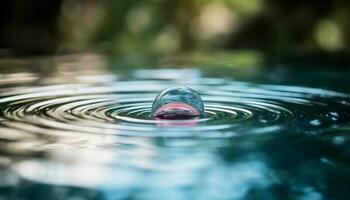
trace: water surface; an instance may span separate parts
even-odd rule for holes
[[[309,72],[303,78],[284,75],[297,72],[295,68],[260,69],[259,73],[248,77],[238,73],[247,69],[222,69],[219,76],[204,68],[188,68],[136,69],[125,72],[115,72],[102,68],[83,70],[78,65],[69,67],[65,64],[59,66],[51,72],[20,70],[2,73],[0,83],[0,177],[0,197],[6,199],[197,199],[346,199],[350,182],[350,151],[349,142],[350,120],[350,97],[346,87],[337,87],[346,77],[347,73],[339,73],[317,76]],[[150,117],[152,102],[158,92],[165,88],[178,85],[186,85],[196,90],[202,96],[205,106],[205,118],[190,120],[155,120]],[[340,80],[332,84],[319,82],[334,79]],[[321,69],[327,72],[331,69]]]

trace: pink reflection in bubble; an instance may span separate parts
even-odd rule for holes
[[[196,109],[189,105],[184,103],[179,103],[175,102],[177,103],[170,103],[165,105],[157,110],[154,115],[154,119],[157,120],[157,125],[161,127],[177,127],[182,126],[189,127],[196,126],[199,122],[195,119],[199,119],[200,114]],[[165,121],[167,120],[182,120],[180,121]]]
[[[192,119],[200,116],[200,114],[196,109],[189,105],[184,103],[179,103],[175,102],[177,103],[170,103],[163,106],[157,110],[156,111],[154,115],[154,118],[157,119],[169,119],[173,120]]]

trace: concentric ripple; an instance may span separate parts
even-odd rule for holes
[[[65,84],[8,90],[2,93],[0,100],[1,113],[0,113],[2,128],[29,133],[57,136],[81,137],[83,135],[113,135],[136,136],[171,137],[197,136],[202,137],[215,137],[245,135],[275,132],[280,129],[297,132],[301,129],[316,133],[337,129],[347,129],[349,125],[349,107],[350,97],[345,94],[318,89],[287,86],[261,85],[217,79],[202,79],[184,82],[173,80],[145,80],[119,81],[101,84]],[[185,84],[193,88],[201,94],[205,104],[205,117],[200,119],[184,120],[153,120],[150,116],[152,102],[157,92],[167,87]]]
[[[14,195],[31,194],[38,195],[36,199],[45,199],[45,190],[49,199],[64,188],[90,188],[94,191],[99,191],[108,199],[167,199],[171,196],[175,199],[253,199],[262,196],[272,197],[277,190],[276,200],[280,198],[280,188],[292,195],[283,199],[309,199],[317,195],[330,194],[325,188],[333,188],[333,176],[337,176],[342,186],[349,178],[349,167],[350,95],[316,88],[276,85],[268,85],[213,78],[201,78],[199,71],[137,70],[134,74],[124,79],[114,74],[77,76],[74,80],[64,79],[59,76],[40,79],[35,76],[29,79],[25,73],[18,79],[14,76],[8,81],[0,80],[0,166],[15,177],[3,178],[1,184],[4,188],[13,187],[16,194],[11,194],[10,198],[25,199]],[[155,120],[150,116],[152,104],[158,92],[166,88],[183,85],[190,87],[199,93],[204,102],[205,116],[199,119],[179,120]],[[69,195],[79,194],[74,192],[67,192],[59,199],[70,199]],[[38,184],[40,188],[45,185],[50,189],[34,189]],[[257,191],[256,196],[250,192]]]

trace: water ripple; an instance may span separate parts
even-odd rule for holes
[[[195,73],[197,77],[192,80],[185,76],[181,79],[175,79],[171,76],[164,76],[170,71],[161,71],[154,75],[141,70],[129,80],[123,81],[103,76],[79,78],[77,83],[30,86],[21,86],[11,83],[0,89],[0,149],[2,158],[10,157],[7,165],[24,179],[46,184],[87,187],[128,192],[141,188],[141,196],[144,188],[156,191],[168,189],[198,187],[199,191],[193,188],[194,196],[201,198],[203,194],[220,195],[226,195],[227,199],[244,199],[250,190],[255,187],[263,189],[278,183],[286,175],[279,168],[273,169],[274,162],[278,163],[280,156],[284,158],[286,153],[288,166],[294,154],[305,154],[305,160],[295,161],[298,169],[302,165],[315,170],[309,156],[319,156],[308,148],[307,137],[321,134],[320,141],[328,139],[333,148],[345,148],[349,137],[344,133],[350,131],[350,95],[322,89],[291,86],[255,84],[224,79],[200,78],[198,71],[184,71],[184,73]],[[152,103],[158,92],[165,88],[179,85],[186,85],[198,91],[204,101],[206,116],[200,119],[182,120],[155,120],[150,117]],[[348,151],[343,150],[340,154],[341,159],[326,153],[315,159],[328,166],[337,166]],[[284,149],[279,144],[290,145]],[[164,199],[164,196],[155,198],[150,199]],[[164,194],[161,192],[155,192],[151,194]],[[268,150],[271,144],[273,151]],[[269,137],[271,141],[264,143]],[[275,149],[281,149],[281,154]]]
[[[325,90],[300,87],[268,85],[260,85],[241,82],[227,81],[209,81],[209,84],[205,84],[206,80],[199,79],[194,83],[188,82],[187,85],[194,88],[201,94],[205,104],[206,115],[202,119],[170,121],[164,120],[155,120],[150,118],[150,111],[152,102],[157,92],[164,88],[180,84],[175,80],[148,80],[112,82],[104,85],[90,84],[66,84],[27,88],[3,92],[0,99],[1,111],[0,115],[3,126],[10,129],[50,135],[62,130],[71,132],[70,136],[85,134],[99,135],[103,134],[112,135],[161,137],[210,137],[218,132],[230,132],[231,136],[255,134],[264,132],[268,133],[278,129],[291,129],[303,125],[303,129],[310,129],[321,132],[334,125],[347,124],[348,115],[346,111],[350,108],[341,102],[349,102],[349,95]],[[318,129],[314,127],[323,127]]]

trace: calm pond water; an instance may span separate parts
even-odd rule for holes
[[[52,199],[56,200],[79,199],[109,200],[124,199],[286,199],[347,199],[349,195],[350,175],[350,89],[349,70],[329,67],[308,68],[283,66],[259,67],[188,67],[139,68],[131,70],[118,70],[88,59],[83,61],[41,62],[6,61],[1,72],[0,89],[0,199]],[[201,95],[205,105],[205,118],[176,121],[150,119],[152,102],[158,92],[166,87],[184,85],[193,88]]]

